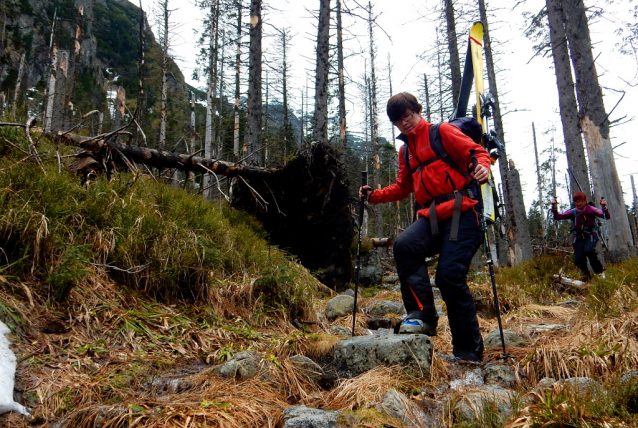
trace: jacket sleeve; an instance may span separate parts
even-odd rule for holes
[[[373,204],[398,201],[403,200],[413,192],[413,179],[411,174],[404,162],[403,150],[406,148],[403,144],[399,150],[398,161],[399,159],[399,170],[396,182],[382,189],[379,189],[372,192],[369,198],[369,202]]]
[[[592,206],[591,205],[591,209],[594,214],[598,217],[609,219],[610,219],[610,214],[608,209],[602,210],[596,207]]]
[[[570,209],[562,213],[557,213],[559,212],[555,209],[552,210],[553,214],[553,219],[556,220],[562,220],[574,218],[573,209]]]
[[[442,123],[439,128],[440,135],[444,150],[448,153],[457,164],[461,168],[468,173],[471,165],[471,156],[470,151],[475,150],[478,163],[484,166],[485,168],[490,169],[491,163],[489,153],[480,145],[475,143],[471,138],[466,135],[455,125],[448,123]]]

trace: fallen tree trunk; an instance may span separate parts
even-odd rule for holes
[[[213,173],[226,176],[240,175],[245,178],[262,177],[275,171],[273,169],[257,167],[214,159],[203,158],[198,156],[175,153],[164,150],[159,150],[129,145],[92,137],[86,137],[73,134],[58,132],[56,138],[67,144],[78,146],[94,154],[99,155],[109,149],[120,153],[130,161],[144,164],[157,168],[178,169],[176,170],[209,173]]]
[[[323,283],[336,290],[345,288],[352,278],[352,249],[355,230],[351,204],[357,201],[349,196],[347,175],[338,154],[331,146],[324,144],[314,144],[309,148],[301,151],[281,169],[271,169],[128,145],[111,141],[107,138],[92,138],[59,132],[56,137],[62,142],[82,147],[85,151],[79,154],[73,168],[88,174],[97,174],[112,169],[109,159],[118,160],[132,170],[136,169],[132,163],[141,163],[151,167],[216,174],[231,177],[231,205],[255,215],[263,224],[270,242],[291,253]]]
[[[563,285],[580,290],[587,290],[588,288],[588,284],[584,282],[566,277],[556,274],[555,276],[554,274],[554,279]]]

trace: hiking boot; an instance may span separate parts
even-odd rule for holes
[[[436,325],[431,324],[418,319],[405,319],[400,325],[398,331],[399,334],[424,334],[430,336],[436,336]]]

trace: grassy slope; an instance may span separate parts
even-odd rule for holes
[[[15,147],[27,148],[18,131],[0,131],[0,316],[13,329],[18,360],[17,389],[24,391],[24,402],[34,413],[33,425],[46,426],[63,419],[71,426],[111,422],[113,426],[203,426],[255,427],[275,426],[290,403],[356,412],[358,424],[375,427],[401,425],[368,407],[389,388],[415,392],[448,381],[447,365],[435,357],[431,381],[398,377],[396,370],[379,369],[352,380],[343,380],[328,392],[297,375],[288,357],[300,353],[317,359],[327,352],[337,339],[324,333],[326,326],[314,318],[329,296],[320,294],[322,288],[305,270],[261,239],[263,234],[258,225],[240,213],[208,203],[184,191],[123,173],[109,183],[101,180],[82,188],[77,177],[58,169],[53,146],[42,140],[39,147],[47,174]],[[545,256],[539,270],[535,262],[515,269],[503,269],[497,276],[505,328],[523,332],[528,324],[553,323],[569,326],[554,333],[534,335],[529,347],[512,349],[521,379],[518,391],[523,398],[541,377],[593,376],[606,387],[595,401],[577,399],[557,390],[519,407],[509,426],[538,426],[545,421],[560,426],[631,426],[638,423],[638,386],[618,387],[618,377],[625,369],[638,367],[638,264],[635,260],[608,268],[608,279],[595,281],[589,292],[572,294],[553,285],[551,276],[563,267],[569,277],[577,274],[565,256]],[[208,369],[246,348],[259,351],[275,364],[275,379],[269,382],[241,381],[209,375]],[[496,328],[490,285],[483,274],[471,287],[486,305],[480,321],[484,334]],[[445,317],[434,340],[438,352],[450,352],[450,335]],[[448,414],[447,424],[461,426],[505,426],[505,422],[489,417],[489,410],[483,420],[473,425],[464,424]],[[0,426],[28,426],[22,418],[14,414],[0,416]],[[176,391],[164,383],[152,382],[167,376],[185,378]],[[582,302],[577,308],[554,305],[569,298]],[[400,300],[399,293],[384,291],[373,297]],[[301,331],[292,326],[292,319],[311,322]],[[347,327],[352,321],[349,316],[334,322]],[[487,352],[487,359],[498,357],[499,348]],[[364,325],[364,315],[356,318]]]

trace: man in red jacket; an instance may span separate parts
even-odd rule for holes
[[[431,139],[438,134],[430,132],[433,125],[421,118],[422,107],[414,96],[408,93],[400,93],[390,98],[387,105],[388,117],[401,133],[398,138],[405,143],[399,152],[399,171],[396,183],[374,191],[368,186],[361,187],[360,192],[372,204],[399,201],[414,193],[417,202],[426,207],[418,212],[418,219],[397,237],[393,248],[404,304],[407,314],[399,328],[399,333],[410,333],[436,335],[438,317],[425,258],[439,254],[435,281],[446,304],[454,353],[457,358],[479,362],[483,355],[483,343],[479,328],[474,300],[467,284],[467,275],[472,258],[483,241],[483,232],[480,227],[479,208],[481,194],[476,182],[484,183],[489,177],[490,157],[486,151],[457,127],[449,123],[439,124],[438,132],[447,160],[431,148]],[[473,150],[479,165],[472,171],[471,154]],[[402,152],[407,149],[408,157]]]

